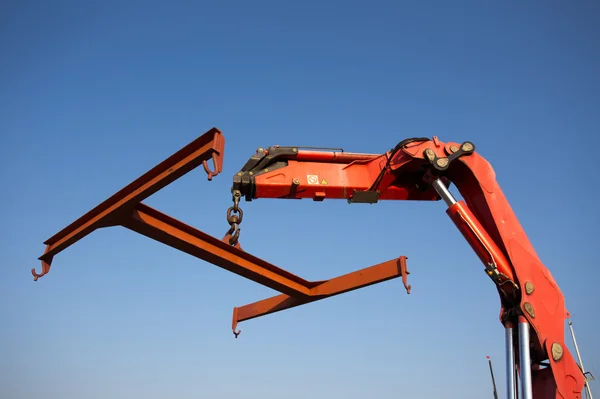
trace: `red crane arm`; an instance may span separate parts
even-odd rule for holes
[[[297,147],[272,147],[259,150],[233,178],[234,203],[243,197],[248,201],[260,198],[297,199],[308,198],[318,201],[326,199],[344,199],[351,203],[375,203],[381,200],[423,200],[436,201],[443,198],[448,205],[447,213],[483,263],[488,274],[498,289],[501,301],[500,321],[506,327],[516,326],[520,320],[531,325],[530,341],[533,397],[580,398],[584,377],[564,341],[564,320],[568,315],[562,293],[548,269],[543,265],[496,180],[494,171],[489,163],[477,153],[472,143],[442,143],[436,137],[403,140],[393,149],[383,154],[361,154],[332,150],[307,150]],[[457,201],[447,189],[453,182],[463,199]]]

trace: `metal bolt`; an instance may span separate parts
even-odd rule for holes
[[[468,152],[473,150],[473,146],[472,144],[467,142],[462,145],[462,150],[466,152]]]
[[[262,152],[265,150],[263,148],[259,148],[258,147],[257,152]]]
[[[530,295],[534,290],[534,286],[531,282],[527,281],[525,285],[525,289],[527,294]]]
[[[292,151],[294,152],[298,152],[298,149],[297,148],[293,148]]]
[[[298,178],[294,178],[292,182],[294,186],[295,185],[300,185],[300,180]]]
[[[529,303],[525,302],[527,303],[524,303],[524,307],[526,312],[533,318],[535,318],[535,312],[533,306]]]
[[[433,151],[434,150],[432,150],[428,148],[425,152],[427,157],[432,161],[435,156],[435,155]]]
[[[453,152],[453,153],[458,151],[460,149],[456,146],[452,145],[451,147],[450,145],[450,151]]]
[[[263,172],[267,172],[270,170],[267,168],[263,170],[265,171]]]
[[[447,158],[438,158],[436,162],[439,167],[445,167],[447,166],[449,162]]]
[[[558,361],[562,358],[563,354],[563,349],[562,345],[556,342],[554,344],[553,342],[551,349],[552,353],[552,357],[554,361]]]
[[[242,172],[238,172],[237,174],[238,176],[242,176],[243,173]]]
[[[253,175],[253,172],[251,171],[250,170],[249,175]]]

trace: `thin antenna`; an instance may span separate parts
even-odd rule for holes
[[[492,380],[493,386],[494,399],[498,399],[498,395],[493,371],[492,364],[490,356],[486,356],[489,362],[489,366]]]
[[[576,351],[577,356],[579,361],[579,365],[585,379],[585,384],[587,391],[587,395],[589,399],[593,399],[590,387],[588,381],[589,380],[593,380],[594,378],[590,372],[586,373],[583,365],[578,347],[571,321],[569,319],[569,326],[572,337]]]

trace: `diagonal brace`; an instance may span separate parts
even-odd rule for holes
[[[222,268],[285,294],[301,298],[306,298],[312,294],[311,290],[320,283],[307,281],[291,273],[277,267],[266,261],[237,248],[154,209],[140,202],[134,209],[129,217],[121,222],[124,227],[181,251],[211,263]]]

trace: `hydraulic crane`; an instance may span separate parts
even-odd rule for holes
[[[54,256],[96,229],[119,225],[276,290],[282,294],[233,309],[232,329],[237,339],[237,323],[396,278],[401,277],[408,294],[411,288],[407,282],[408,270],[404,256],[341,276],[321,281],[307,281],[244,251],[239,242],[243,212],[239,203],[262,199],[342,199],[352,203],[375,203],[388,200],[421,201],[444,201],[447,206],[446,213],[483,263],[485,272],[497,289],[501,304],[499,319],[505,329],[507,398],[580,398],[585,378],[566,345],[564,337],[564,320],[569,317],[562,293],[548,269],[543,265],[498,184],[492,166],[476,152],[474,143],[441,142],[438,138],[411,138],[400,141],[394,148],[381,154],[348,153],[341,150],[283,146],[260,148],[233,177],[232,192],[233,204],[226,213],[230,228],[222,239],[218,239],[145,205],[141,201],[202,164],[210,180],[222,171],[225,141],[219,129],[213,128],[208,131],[46,241],[46,252],[40,257],[43,271],[39,274],[32,270],[35,279],[48,273]],[[452,183],[464,199],[457,199],[450,190]],[[207,163],[211,160],[214,166],[212,171]],[[518,396],[516,377],[520,378]]]

